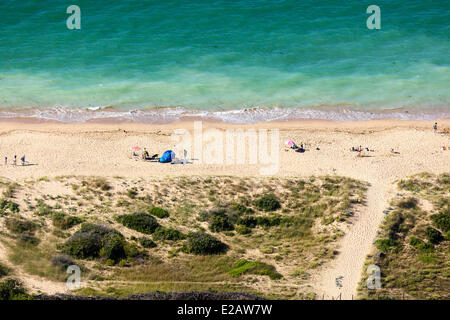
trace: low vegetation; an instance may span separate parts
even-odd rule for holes
[[[26,292],[25,288],[24,288],[22,283],[15,279],[9,278],[2,281],[0,281],[0,300],[27,300],[31,298]]]
[[[80,230],[73,234],[71,238],[66,241],[61,247],[62,252],[79,259],[88,259],[101,258],[109,264],[116,263],[124,259],[129,259],[134,258],[139,255],[136,247],[126,241],[122,234],[115,230],[102,225],[92,224],[83,224]]]
[[[0,199],[0,216],[5,216],[12,213],[18,213],[20,210],[19,205],[11,200],[4,199]]]
[[[7,276],[9,273],[9,268],[6,266],[0,263],[0,278]]]
[[[188,234],[186,242],[183,247],[183,251],[187,253],[198,254],[203,255],[224,253],[228,248],[228,246],[216,238],[209,234],[202,232],[195,232]]]
[[[60,229],[65,230],[69,229],[79,224],[84,220],[80,218],[75,216],[71,216],[66,214],[62,212],[55,212],[52,217],[52,221],[54,226]]]
[[[449,299],[450,280],[449,276],[450,268],[448,256],[450,251],[449,223],[450,219],[450,174],[433,175],[429,174],[420,174],[399,182],[398,186],[401,191],[395,198],[386,212],[386,217],[381,229],[379,238],[376,242],[376,251],[368,258],[367,265],[374,264],[380,266],[382,289],[370,290],[366,286],[367,274],[363,278],[359,291],[361,299]]]
[[[152,216],[148,214],[141,212],[137,212],[132,214],[127,214],[121,215],[117,217],[117,221],[129,228],[140,232],[146,234],[152,234],[159,226],[157,220]]]
[[[178,231],[178,230],[171,228],[167,228],[159,226],[155,231],[152,236],[154,240],[158,241],[169,240],[174,241],[181,240],[185,238],[185,235]]]
[[[150,214],[159,218],[165,218],[169,217],[169,213],[165,210],[159,207],[154,207],[150,209],[149,214]]]
[[[233,264],[232,269],[228,272],[233,276],[240,276],[244,274],[248,274],[265,275],[269,276],[270,279],[274,280],[282,278],[282,275],[276,271],[275,267],[271,265],[258,261],[239,260]]]
[[[274,194],[270,193],[270,194],[263,195],[262,197],[258,198],[255,202],[256,207],[260,210],[267,211],[274,211],[281,208],[281,204],[277,198]]]
[[[151,291],[218,291],[225,292],[244,291],[271,299],[284,298],[302,299],[314,297],[308,282],[312,274],[336,256],[337,241],[343,234],[343,230],[355,211],[363,205],[367,184],[351,179],[335,176],[294,178],[179,177],[161,180],[64,176],[41,179],[14,186],[13,196],[1,201],[0,222],[0,240],[7,248],[10,263],[28,273],[54,281],[66,281],[68,266],[74,264],[81,267],[90,285],[77,293],[121,297]],[[439,237],[430,231],[430,236],[438,241]],[[4,191],[10,182],[0,187]],[[445,236],[442,229],[432,225]],[[54,192],[56,183],[58,192]]]

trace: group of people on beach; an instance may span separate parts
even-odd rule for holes
[[[21,165],[24,166],[25,166],[26,163],[25,156],[24,154],[20,159],[21,161]],[[13,166],[17,166],[17,155],[14,155],[12,163]],[[4,164],[7,165],[8,165],[8,158],[6,155],[4,159]]]
[[[303,153],[306,151],[306,147],[303,143],[303,142],[299,145],[301,146],[296,145],[292,140],[287,140],[285,143],[286,147],[285,151],[289,151],[289,149],[293,149],[296,152]],[[320,150],[319,146],[318,148],[317,146],[316,150]]]
[[[135,160],[138,160],[140,158],[145,161],[157,160],[158,154],[154,154],[153,156],[150,156],[149,153],[146,148],[143,148],[141,155],[140,157],[136,150],[133,151],[132,156]]]

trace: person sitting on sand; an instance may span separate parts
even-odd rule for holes
[[[148,150],[147,152],[146,148],[144,148],[143,155],[142,154],[143,160],[153,160],[155,156],[151,157],[149,155]]]
[[[391,153],[396,154],[401,154],[399,152],[394,150],[394,148],[391,148]]]
[[[149,158],[149,154],[147,150],[145,149],[147,148],[144,148],[142,154],[142,158],[143,160],[147,160]]]
[[[303,142],[302,144],[301,142],[300,147],[298,147],[295,151],[300,153],[304,153],[306,150],[304,147]]]

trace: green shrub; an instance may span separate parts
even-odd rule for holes
[[[255,201],[255,203],[256,207],[260,210],[267,211],[274,211],[281,208],[280,202],[274,194],[266,194],[261,197]]]
[[[235,212],[222,208],[214,209],[208,211],[204,211],[200,213],[199,218],[200,221],[208,221],[210,225],[209,227],[211,231],[216,232],[225,231],[229,231],[234,229],[234,224],[238,219],[238,218]]]
[[[202,232],[188,233],[187,240],[183,247],[183,252],[202,255],[218,254],[226,252],[228,248],[228,246],[209,234]]]
[[[106,260],[112,260],[116,263],[126,257],[125,248],[126,242],[124,238],[121,234],[113,233],[104,236],[102,240],[102,246],[99,252],[100,257]]]
[[[237,203],[233,205],[229,208],[238,214],[240,215],[245,214],[250,214],[254,213],[254,210],[250,208],[249,208],[242,204]]]
[[[19,241],[27,244],[34,245],[39,244],[39,239],[34,236],[34,233],[37,228],[37,224],[31,221],[14,218],[5,218],[5,224],[8,230],[16,234]]]
[[[67,254],[77,258],[84,259],[97,258],[102,247],[102,238],[99,234],[84,232],[77,232],[70,238],[66,242],[63,247],[63,252]]]
[[[397,252],[401,247],[401,246],[397,241],[390,239],[380,239],[376,240],[377,249],[385,253],[392,251]]]
[[[388,237],[394,240],[398,238],[398,232],[406,235],[409,230],[414,227],[414,216],[409,213],[397,210],[387,216],[385,222],[385,228],[388,232]]]
[[[429,241],[434,244],[439,244],[442,240],[443,242],[444,238],[440,231],[437,230],[429,226],[428,226],[425,231],[425,234],[428,240]]]
[[[426,243],[424,242],[418,246],[419,251],[423,252],[424,253],[430,253],[434,252],[434,245],[431,243]]]
[[[8,185],[7,184],[6,190],[3,191],[3,196],[7,198],[14,198],[16,191],[17,186],[18,188],[18,184],[16,183]]]
[[[434,225],[438,228],[444,232],[446,232],[450,231],[450,208],[447,208],[447,209],[437,214],[431,215],[431,221],[432,219]]]
[[[237,222],[238,225],[240,225],[244,226],[248,228],[253,228],[257,226],[257,220],[255,217],[251,216],[243,216],[245,217],[240,217]]]
[[[178,231],[178,230],[170,228],[158,227],[155,231],[152,236],[154,240],[160,241],[165,240],[169,240],[174,241],[181,240],[185,238],[185,235]]]
[[[18,204],[10,200],[4,199],[0,199],[0,216],[5,215],[9,212],[12,213],[17,213],[20,211],[19,206]]]
[[[115,261],[111,259],[109,259],[105,261],[105,265],[109,266],[113,266],[115,265]]]
[[[4,265],[0,263],[0,278],[1,278],[8,275],[9,273],[9,268]]]
[[[133,188],[132,188],[128,190],[127,191],[127,196],[132,199],[135,199],[138,193],[137,189],[135,187]]]
[[[61,212],[54,212],[52,216],[52,221],[54,226],[60,229],[65,230],[69,229],[76,225],[81,223],[82,219],[78,217],[66,215],[65,213]]]
[[[103,191],[107,191],[112,189],[112,187],[111,187],[106,179],[101,177],[96,177],[92,182],[92,186],[95,188],[99,189]]]
[[[35,231],[37,227],[35,223],[31,221],[14,218],[6,218],[5,220],[5,224],[8,230],[15,233],[30,233]]]
[[[150,209],[149,214],[153,215],[159,218],[165,218],[169,217],[169,213],[165,210],[159,207],[154,207]]]
[[[74,234],[71,238],[69,238],[63,246],[62,251],[67,254],[82,259],[88,259],[101,257],[107,260],[117,261],[124,257],[125,257],[124,250],[125,241],[123,235],[113,229],[101,225],[91,224],[83,224],[80,230]]]
[[[119,262],[119,266],[121,267],[125,267],[129,266],[128,261],[124,259],[120,261]]]
[[[39,216],[45,216],[50,215],[53,213],[52,208],[48,205],[42,200],[38,200],[38,205],[37,203],[36,209],[34,213]]]
[[[13,279],[7,279],[1,282],[0,283],[0,300],[23,300],[32,298],[26,293],[26,292],[21,282],[17,280]]]
[[[133,214],[128,214],[122,215],[117,218],[117,221],[129,228],[140,232],[146,234],[151,234],[156,230],[159,225],[155,218],[147,213],[137,212]]]
[[[412,236],[410,239],[410,245],[411,245],[416,248],[418,248],[425,243],[424,242],[424,241],[419,238]]]
[[[434,247],[432,243],[425,243],[423,240],[413,236],[413,237],[410,238],[410,243],[413,247],[417,249],[421,252],[426,253],[430,253],[434,251]]]
[[[261,262],[257,261],[239,260],[232,265],[232,269],[229,272],[230,275],[237,277],[243,274],[248,274],[265,275],[269,276],[270,279],[274,280],[282,278],[281,274],[277,272],[275,267],[271,265]]]
[[[62,255],[53,256],[50,260],[50,261],[52,264],[53,265],[60,268],[61,270],[66,271],[69,266],[74,265],[75,265],[75,261],[69,256],[64,254]]]
[[[237,233],[245,235],[246,234],[250,234],[252,230],[251,228],[246,226],[247,225],[236,225],[235,230]]]
[[[144,257],[145,255],[145,253],[139,250],[138,246],[136,244],[130,243],[125,243],[124,248],[125,255],[127,259],[128,260],[134,258]]]
[[[227,231],[234,230],[234,226],[233,225],[225,215],[225,217],[219,216],[213,216],[210,223],[209,227],[211,231],[216,232]]]
[[[278,232],[285,238],[302,238],[307,237],[311,235],[311,229],[314,223],[314,219],[309,217],[301,216],[297,216],[293,217],[284,217],[279,219],[281,228]],[[279,220],[277,219],[271,223],[274,224]]]
[[[417,207],[418,201],[416,198],[410,197],[409,198],[402,200],[398,202],[398,206],[403,209],[413,209]]]
[[[139,238],[138,241],[141,246],[145,248],[153,248],[157,246],[155,242],[150,239],[143,237],[141,238]]]
[[[24,232],[25,233],[18,234],[18,239],[22,242],[26,244],[35,245],[35,246],[39,244],[40,240],[32,233]]]
[[[280,225],[281,221],[281,218],[277,216],[274,217],[260,216],[256,218],[257,224],[257,225],[265,227],[268,227]]]

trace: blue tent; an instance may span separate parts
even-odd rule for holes
[[[172,161],[175,157],[175,153],[171,150],[166,150],[168,151],[165,151],[161,157],[160,156],[159,162],[164,163],[168,163]]]

